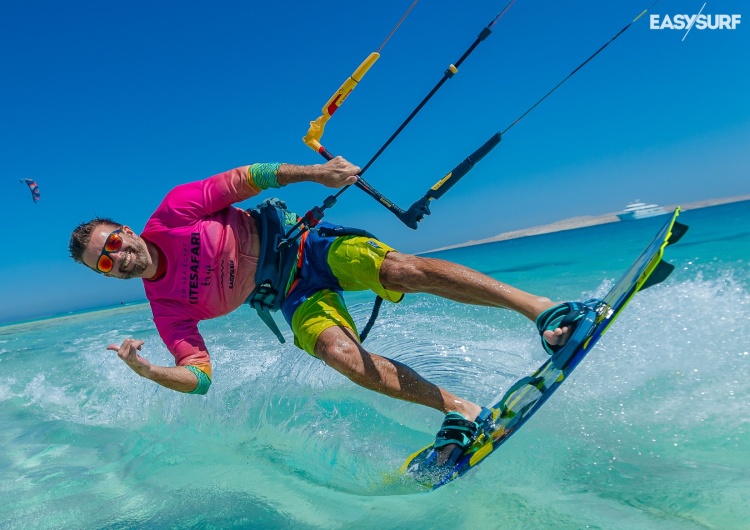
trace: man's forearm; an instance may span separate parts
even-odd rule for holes
[[[357,176],[360,171],[359,167],[352,164],[341,157],[336,157],[323,164],[301,166],[289,164],[281,164],[278,168],[276,175],[278,184],[282,186],[293,183],[300,182],[315,182],[331,188],[339,188],[343,186],[355,184],[357,180]]]
[[[303,166],[283,163],[279,166],[277,175],[278,183],[283,186],[293,183],[309,181],[310,182],[317,182],[317,179],[321,174],[323,166],[320,164]]]
[[[194,391],[198,385],[198,379],[194,373],[184,366],[165,367],[152,364],[145,373],[136,372],[143,377],[151,380],[164,387],[177,391],[187,393]]]

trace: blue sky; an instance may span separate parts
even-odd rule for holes
[[[309,164],[323,161],[300,140],[328,98],[370,52],[376,50],[412,1],[360,2],[333,0],[277,2],[29,2],[6,2],[0,22],[2,119],[0,123],[0,215],[5,231],[0,267],[0,324],[143,298],[141,281],[115,281],[94,275],[67,258],[67,242],[73,226],[96,215],[107,215],[140,230],[165,193],[176,185],[249,163],[267,161]],[[750,61],[750,18],[731,30],[681,30],[654,30],[645,16],[513,129],[463,181],[432,206],[433,213],[413,232],[357,188],[347,191],[327,217],[337,223],[366,227],[401,251],[416,252],[571,217],[615,212],[635,198],[668,205],[750,193]],[[473,150],[510,123],[649,4],[645,1],[518,0],[462,67],[367,173],[367,181],[405,208]],[[380,59],[326,127],[323,145],[362,166],[505,4],[505,0],[468,2],[422,0],[387,44]],[[745,1],[662,1],[650,12],[661,17],[695,13],[748,15]],[[278,193],[299,213],[322,201],[330,190],[303,183]],[[37,179],[43,198],[35,206],[19,178]]]

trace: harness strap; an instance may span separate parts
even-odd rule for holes
[[[256,310],[259,316],[281,342],[286,343],[284,338],[270,313],[280,309],[297,262],[299,247],[298,240],[286,245],[282,239],[287,230],[297,222],[298,216],[287,209],[284,202],[276,198],[265,199],[259,206],[248,211],[255,221],[259,234],[261,247],[255,277],[255,288],[245,301]]]
[[[275,335],[282,344],[285,343],[285,339],[282,334],[273,317],[267,308],[261,309],[256,308],[257,313],[260,318]]]
[[[381,296],[377,296],[374,303],[371,315],[366,325],[363,330],[360,334],[360,343],[363,343],[371,330],[378,316],[381,305],[382,305],[383,299]]]

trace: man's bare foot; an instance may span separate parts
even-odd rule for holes
[[[548,330],[543,333],[543,337],[548,344],[552,346],[564,346],[567,342],[572,332],[571,328],[567,326],[560,328],[556,328],[553,332],[552,330]]]
[[[568,326],[564,326],[551,330],[544,331],[542,335],[545,341],[551,346],[556,346],[561,347],[566,344],[572,334],[573,328]],[[548,299],[544,299],[546,302],[536,316],[535,321],[545,311],[553,307],[560,305],[560,303],[555,303]]]

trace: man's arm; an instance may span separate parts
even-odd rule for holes
[[[293,183],[306,181],[311,182],[316,182],[328,187],[335,188],[339,188],[348,185],[354,184],[357,180],[356,176],[360,171],[359,167],[339,156],[323,164],[304,166],[300,166],[289,164],[280,164],[277,174],[278,184],[282,186]]]
[[[338,188],[356,183],[360,168],[340,157],[336,157],[327,163],[303,166],[283,163],[259,163],[241,167],[216,175],[204,180],[181,185],[172,190],[165,201],[178,205],[174,210],[191,219],[200,218],[223,209],[233,204],[247,200],[270,188],[276,188],[298,182],[315,182],[331,188]]]
[[[143,377],[151,380],[167,388],[181,392],[188,393],[193,392],[198,386],[198,377],[189,368],[182,366],[166,367],[154,365],[136,353],[144,344],[142,340],[127,339],[120,346],[111,343],[106,350],[115,351],[118,355],[134,372]]]

